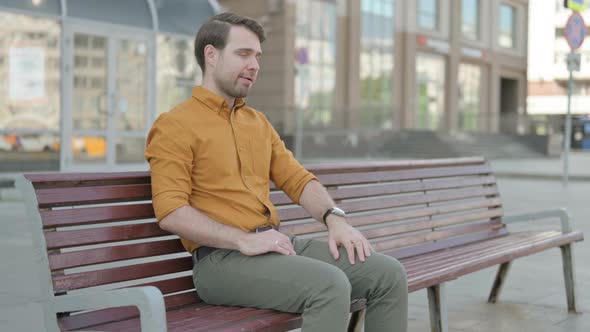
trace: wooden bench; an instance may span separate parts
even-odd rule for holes
[[[46,326],[51,330],[139,331],[174,331],[283,331],[298,328],[302,320],[299,315],[266,310],[206,305],[199,299],[192,282],[192,261],[176,237],[160,229],[154,219],[151,201],[150,175],[146,171],[121,173],[57,174],[26,174],[16,182],[28,204],[28,218],[36,247],[36,261],[42,289],[46,289]],[[581,232],[572,230],[565,210],[548,211],[513,217],[504,217],[496,181],[488,164],[481,158],[448,159],[362,163],[345,165],[322,165],[307,167],[318,176],[341,207],[350,213],[350,222],[361,230],[377,250],[398,258],[406,266],[410,292],[427,289],[433,331],[447,331],[444,284],[463,275],[496,265],[499,269],[489,297],[490,302],[496,301],[510,264],[514,259],[553,248],[562,248],[568,310],[576,312],[572,242],[584,240]],[[278,207],[284,229],[301,236],[326,238],[325,226],[312,220],[306,210],[294,205],[284,193],[273,188],[271,198]],[[549,231],[508,232],[506,223],[555,217],[561,221],[561,228]],[[352,302],[353,320],[362,323],[363,301]]]

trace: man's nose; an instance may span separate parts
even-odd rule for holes
[[[254,57],[250,62],[249,60],[248,69],[249,70],[251,70],[258,71],[260,68],[259,60]]]

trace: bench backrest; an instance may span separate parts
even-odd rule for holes
[[[36,198],[28,201],[38,213],[33,212],[42,225],[44,245],[51,272],[51,282],[56,296],[70,292],[98,287],[115,288],[142,285],[154,285],[163,292],[168,309],[200,302],[192,282],[192,261],[176,237],[160,229],[155,221],[151,201],[150,177],[148,172],[123,172],[125,173],[27,174],[20,186]],[[507,234],[501,222],[502,210],[497,186],[488,164],[481,157],[416,161],[378,162],[341,165],[321,165],[308,167],[327,188],[340,207],[350,214],[350,222],[361,229],[378,251],[384,251],[400,258]],[[301,236],[324,238],[327,234],[324,226],[312,220],[306,211],[293,203],[283,192],[273,187],[270,196],[278,209],[284,229]],[[63,328],[81,328],[138,315],[134,308],[100,310],[79,314],[65,314],[58,321]]]

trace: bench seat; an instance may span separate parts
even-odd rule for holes
[[[173,310],[167,312],[168,332],[209,331],[231,332],[262,331],[286,331],[298,328],[302,325],[301,315],[285,313],[272,310],[266,310],[250,308],[219,306],[209,305],[202,302],[195,305]],[[140,331],[138,317],[121,321],[82,329],[83,332],[89,330],[120,332],[133,332]],[[365,308],[366,300],[356,300],[351,305],[351,312],[357,312]]]
[[[583,234],[578,231],[572,232],[565,235],[558,231],[540,231],[538,232],[517,232],[485,241],[463,245],[400,259],[408,274],[408,289],[412,292],[455,279],[466,274],[503,263],[553,247],[557,247],[583,239]],[[195,331],[209,331],[213,329],[217,331],[263,331],[265,327],[272,327],[277,330],[290,330],[301,326],[301,316],[273,311],[248,308],[215,306],[201,303],[167,312],[168,332]],[[126,332],[140,331],[138,318],[115,323],[96,326],[92,328],[101,331]],[[364,308],[364,301],[358,300],[351,307],[351,313]],[[395,251],[391,255],[396,256]],[[399,252],[397,256],[403,256]]]
[[[493,266],[511,261],[517,258],[543,251],[549,248],[558,247],[583,239],[583,234],[579,231],[572,232],[565,235],[558,231],[540,231],[538,232],[517,232],[490,240],[459,246],[425,254],[401,259],[401,261],[406,268],[408,275],[408,287],[410,292],[430,287],[445,282],[456,279],[461,276]]]

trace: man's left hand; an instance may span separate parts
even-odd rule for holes
[[[374,250],[368,240],[356,229],[346,222],[346,220],[342,217],[331,215],[326,219],[329,234],[328,239],[329,249],[335,259],[338,260],[340,255],[339,253],[338,246],[343,246],[346,250],[351,264],[355,264],[355,250],[361,262],[365,261],[366,257],[369,257]]]

